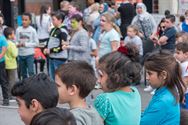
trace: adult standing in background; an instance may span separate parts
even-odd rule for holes
[[[3,34],[4,29],[8,26],[4,25],[4,18],[3,14],[0,13],[0,35],[4,35]]]
[[[132,20],[136,14],[134,5],[132,4],[132,0],[128,0],[127,2],[122,3],[118,9],[119,14],[120,12],[121,23],[120,28],[122,36],[122,39],[124,39],[127,34],[127,27],[131,24]]]
[[[136,11],[137,15],[133,18],[132,23],[132,24],[137,26],[139,28],[140,34],[139,32],[140,37],[145,38],[143,37],[148,38],[153,34],[151,33],[154,33],[156,31],[157,27],[156,23],[152,15],[147,12],[147,9],[144,3],[138,3],[136,7]]]

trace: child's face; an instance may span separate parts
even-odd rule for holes
[[[103,71],[102,72],[99,68],[98,71],[98,84],[99,82],[102,88],[102,90],[107,91],[108,91],[107,85],[106,81],[107,83],[107,78],[108,78],[107,74]]]
[[[165,26],[166,28],[170,28],[174,25],[173,24],[170,19],[165,19]]]
[[[79,22],[77,20],[73,19],[71,21],[71,26],[72,30],[76,31],[77,29],[78,31],[79,26]]]
[[[182,53],[184,52],[176,49],[175,52],[174,57],[175,55],[175,57],[178,61],[183,62],[186,60],[186,53]]]
[[[62,24],[62,20],[58,20],[55,16],[52,16],[52,22],[54,26],[54,27],[58,27]]]
[[[136,33],[133,28],[128,28],[127,30],[127,34],[129,37],[133,37],[137,34]]]
[[[15,34],[13,30],[11,35],[9,35],[9,39],[14,40],[15,36]]]
[[[57,85],[59,96],[59,103],[64,104],[62,103],[67,103],[68,102],[69,92],[70,89],[66,87],[67,86],[63,83],[58,75],[55,75],[55,81]]]
[[[150,84],[153,88],[158,88],[162,86],[163,86],[164,82],[165,82],[166,76],[160,75],[156,72],[155,71],[147,70],[146,71],[147,75],[146,73],[146,78]]]
[[[34,111],[31,110],[31,108],[27,108],[24,100],[18,97],[16,99],[19,107],[18,110],[18,112],[22,121],[23,121],[25,125],[30,125],[30,123],[32,119],[35,114]]]
[[[31,21],[29,18],[29,16],[23,15],[22,17],[22,21],[23,25],[22,23],[23,27],[28,27],[30,25]]]

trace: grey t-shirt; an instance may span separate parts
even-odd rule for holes
[[[96,110],[92,107],[87,107],[89,108],[75,108],[70,110],[73,114],[76,120],[77,125],[104,125],[104,123],[102,119]]]

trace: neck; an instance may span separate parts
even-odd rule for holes
[[[71,109],[76,108],[86,108],[87,106],[86,101],[85,103],[85,99],[78,98],[76,99],[74,98],[69,104]]]
[[[107,32],[113,29],[112,28],[111,26],[107,27],[106,30]]]
[[[130,86],[125,86],[127,87],[123,87],[118,90],[121,90],[125,92],[132,92],[132,90]]]

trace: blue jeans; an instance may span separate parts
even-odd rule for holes
[[[20,67],[19,71],[20,69],[22,79],[24,79],[28,77],[28,74],[30,76],[34,75],[34,55],[29,55],[27,56],[19,56],[19,69]]]
[[[66,60],[55,59],[49,58],[49,74],[51,79],[55,80],[55,71],[60,65],[64,64]]]

